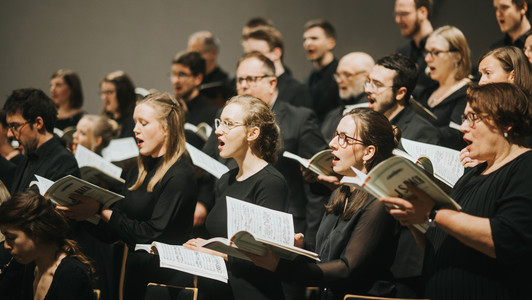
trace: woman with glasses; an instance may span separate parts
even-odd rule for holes
[[[414,190],[417,199],[411,202],[398,198],[382,198],[381,202],[397,206],[389,211],[401,224],[408,226],[425,252],[423,274],[425,285],[425,298],[434,299],[530,299],[530,290],[532,259],[532,190],[529,185],[532,174],[532,151],[524,145],[526,136],[532,132],[532,105],[528,93],[518,86],[507,83],[494,83],[476,87],[470,87],[467,93],[467,102],[461,127],[471,158],[484,161],[473,168],[467,168],[463,176],[455,185],[450,195],[462,207],[461,211],[438,208],[432,199],[418,190]],[[431,225],[424,236],[410,225],[426,221]]]
[[[440,130],[441,142],[443,146],[459,150],[466,146],[462,139],[462,135],[457,128],[451,128],[449,123],[459,124],[461,115],[466,105],[465,95],[467,88],[471,81],[468,77],[472,67],[470,57],[470,51],[464,35],[458,28],[451,26],[444,26],[439,28],[429,35],[425,47],[425,60],[427,63],[426,71],[432,79],[438,82],[438,87],[434,90],[423,92],[419,100],[432,112],[436,115],[437,119],[431,119],[432,123]]]
[[[218,138],[218,149],[222,158],[232,158],[237,162],[238,167],[229,171],[220,178],[215,187],[215,204],[207,216],[205,224],[209,237],[227,237],[227,220],[226,195],[231,197],[280,211],[285,211],[287,207],[288,187],[284,178],[272,165],[277,160],[277,151],[280,146],[280,132],[272,112],[264,102],[257,98],[250,96],[235,96],[227,102],[219,119],[215,120],[216,134]],[[274,275],[253,265],[249,262],[235,258],[228,257],[229,286],[210,280],[200,280],[200,290],[205,292],[207,299],[284,299],[281,283]],[[188,241],[187,246],[195,249],[201,238]]]
[[[294,281],[307,286],[321,286],[322,299],[342,299],[346,293],[382,296],[393,296],[394,290],[390,268],[395,256],[399,231],[398,223],[387,213],[384,205],[375,198],[363,191],[342,185],[334,190],[328,203],[317,234],[316,250],[320,257],[321,262],[288,261],[280,258],[272,251],[264,257],[250,255],[255,264],[273,272],[285,280]],[[354,167],[366,173],[383,160],[392,156],[392,151],[398,145],[397,132],[385,116],[368,108],[356,108],[341,119],[334,137],[329,144],[332,150],[334,173],[345,176],[356,176],[351,168]],[[295,245],[303,245],[303,239],[301,234],[295,234]]]

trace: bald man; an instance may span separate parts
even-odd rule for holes
[[[340,106],[330,111],[326,116],[322,124],[321,129],[323,136],[327,139],[332,138],[337,126],[343,115],[344,110],[360,105],[364,105],[368,100],[364,91],[364,84],[369,73],[374,65],[374,61],[371,56],[363,52],[353,52],[342,57],[334,74],[335,79],[338,85],[341,102]]]

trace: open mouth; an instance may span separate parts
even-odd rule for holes
[[[226,143],[221,140],[222,139],[218,139],[219,144],[218,147],[219,151],[225,144]]]
[[[137,146],[140,147],[141,147],[144,141],[144,140],[137,138],[136,137],[137,142]]]
[[[333,161],[333,164],[337,163],[340,159],[336,156],[337,155],[332,154],[333,158],[332,163]]]

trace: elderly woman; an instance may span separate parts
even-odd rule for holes
[[[532,174],[532,152],[524,146],[524,137],[531,132],[532,108],[528,94],[515,85],[506,83],[495,83],[468,89],[467,103],[461,127],[471,158],[486,161],[466,170],[463,176],[456,184],[450,196],[462,206],[462,211],[439,209],[427,195],[416,190],[417,200],[411,202],[398,198],[382,198],[383,203],[396,205],[390,212],[401,224],[409,226],[427,220],[432,225],[424,235],[411,228],[419,243],[425,250],[423,275],[425,280],[425,297],[432,299],[529,299],[530,269],[532,264],[532,191],[529,178]]]
[[[460,124],[460,117],[466,105],[466,101],[465,97],[468,84],[471,82],[468,76],[471,71],[470,51],[465,37],[461,31],[457,28],[452,26],[443,26],[434,31],[428,38],[425,47],[425,60],[427,63],[427,71],[432,79],[438,82],[438,87],[434,90],[421,96],[420,101],[431,111],[436,115],[437,120],[431,120],[440,132],[442,145],[459,150],[463,148],[465,145],[462,139],[462,134],[456,129],[449,127],[450,122]]]

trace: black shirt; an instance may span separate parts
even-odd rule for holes
[[[312,108],[312,98],[309,91],[307,86],[301,83],[294,78],[286,72],[285,72],[278,77],[277,78],[278,98],[291,104],[295,106],[301,106],[309,108]]]
[[[212,127],[214,123],[214,119],[216,115],[218,108],[213,105],[213,104],[209,103],[201,94],[186,102],[187,108],[188,108],[188,112],[186,116],[186,122],[197,126],[199,124],[203,122],[206,123]]]
[[[57,120],[55,124],[55,128],[57,128],[61,130],[63,130],[69,127],[76,127],[76,126],[81,118],[83,117],[84,112],[81,112],[80,110],[80,112],[68,118],[62,119],[57,119]]]
[[[210,103],[218,107],[222,107],[223,105],[234,93],[233,89],[230,82],[228,74],[224,71],[218,66],[210,73],[205,75],[202,82],[200,86],[200,92],[206,99]]]
[[[437,145],[439,144],[440,140],[440,134],[438,129],[426,119],[416,113],[410,105],[406,105],[404,109],[397,114],[390,122],[398,127],[401,131],[401,137],[404,138],[415,141]]]
[[[503,39],[497,41],[490,46],[490,50],[505,46],[514,46],[522,50],[524,46],[526,39],[531,32],[530,30],[529,30],[514,41],[512,41],[512,38],[507,34],[505,34]]]
[[[368,102],[367,96],[364,92],[354,97],[350,97],[349,99],[341,99],[341,105],[335,108],[328,113],[324,119],[321,126],[321,131],[325,139],[328,141],[332,138],[335,132],[340,121],[343,117],[343,113],[347,106],[357,104]]]
[[[313,101],[312,107],[318,118],[319,123],[321,123],[329,111],[340,105],[338,86],[333,76],[336,71],[338,65],[338,61],[335,57],[334,60],[326,66],[319,70],[314,69],[309,76],[307,82]]]

